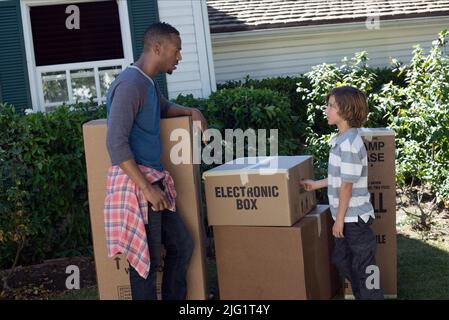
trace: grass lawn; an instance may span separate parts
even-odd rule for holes
[[[445,238],[437,240],[428,240],[426,241],[400,234],[397,241],[398,247],[398,299],[449,299],[449,241]]]
[[[95,287],[85,288],[78,290],[74,290],[68,293],[61,295],[50,297],[49,300],[98,300],[98,290],[96,286]]]
[[[410,213],[416,214],[420,212],[417,207],[401,201],[403,199],[398,197],[397,226],[398,235],[397,239],[398,277],[398,299],[449,299],[449,210],[444,208],[440,208],[433,213],[432,218],[433,225],[430,231],[416,231],[413,227],[413,219],[405,213],[404,208]],[[427,212],[431,211],[428,202],[421,205]]]

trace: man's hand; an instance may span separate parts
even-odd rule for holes
[[[344,221],[342,221],[339,219],[337,219],[334,224],[332,230],[332,234],[333,232],[334,237],[339,238],[344,238],[343,232],[344,228]]]
[[[152,185],[147,181],[145,177],[140,170],[134,159],[130,159],[121,163],[120,167],[128,176],[142,191],[146,199],[152,206],[154,211],[161,211],[169,208],[169,203],[165,194],[157,185]]]
[[[192,120],[194,123],[199,124],[201,130],[203,134],[203,141],[206,145],[208,142],[210,137],[205,133],[208,128],[208,125],[206,120],[202,113],[198,109],[194,108],[191,108],[191,112]]]
[[[162,211],[169,208],[169,202],[167,199],[165,192],[160,189],[159,186],[155,185],[149,185],[143,189],[143,192],[145,197],[147,201],[151,204],[154,211]]]
[[[202,113],[198,109],[189,107],[185,107],[174,103],[170,103],[170,106],[167,112],[167,116],[170,117],[187,116],[191,116],[193,121],[194,125],[198,125],[202,131],[203,135],[203,141],[206,145],[210,138],[205,133],[208,128],[208,125],[206,120]]]

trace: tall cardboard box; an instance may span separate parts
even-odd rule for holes
[[[187,277],[188,292],[187,299],[201,300],[206,299],[206,288],[205,235],[201,213],[200,196],[200,175],[198,165],[192,164],[192,122],[190,117],[161,119],[161,138],[163,146],[162,162],[165,169],[170,172],[174,179],[177,193],[176,205],[194,241],[194,251],[190,262]],[[106,147],[106,119],[91,121],[83,125],[83,131],[88,177],[88,183],[90,214],[97,278],[100,299],[116,300],[131,299],[131,294],[129,280],[129,265],[126,259],[121,254],[109,259],[107,253],[103,208],[106,191],[107,172],[110,165],[110,159]],[[176,129],[183,129],[190,134],[190,140],[189,151],[190,163],[174,165],[170,160],[170,148],[181,141],[170,141],[170,133]]]
[[[371,194],[371,201],[375,212],[376,218],[372,225],[373,231],[376,236],[376,263],[380,271],[380,280],[384,293],[385,298],[397,298],[397,248],[396,225],[396,194],[395,171],[395,132],[386,128],[362,128],[359,131],[364,141],[368,154],[368,189]],[[346,282],[345,297],[348,299],[354,299],[349,282]]]
[[[299,184],[300,179],[313,179],[313,165],[311,156],[277,156],[273,157],[256,157],[240,158],[229,162],[203,173],[207,206],[209,225],[281,226],[291,226],[302,217],[316,205],[315,192],[306,192]]]
[[[329,206],[319,206],[311,213],[290,227],[224,226],[213,226],[216,252],[217,269],[219,284],[220,299],[241,300],[279,300],[330,299],[336,294],[338,287],[338,276],[330,260],[332,245],[331,232],[332,224]]]

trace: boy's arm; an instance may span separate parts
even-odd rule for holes
[[[336,219],[339,220],[344,221],[347,209],[348,209],[351,196],[352,192],[353,183],[347,182],[342,182],[340,190],[339,199],[339,206]]]
[[[317,181],[309,179],[302,180],[300,181],[300,185],[307,191],[311,191],[322,188],[327,187],[328,181],[328,180],[326,177],[325,179],[317,180]]]
[[[345,217],[349,204],[352,192],[353,183],[349,182],[342,182],[339,195],[339,205],[338,209],[335,223],[333,229],[333,233],[335,237],[339,238],[343,238],[343,230]]]
[[[317,187],[317,189],[319,189],[327,187],[328,183],[328,179],[326,178],[324,179],[323,179],[316,181]]]

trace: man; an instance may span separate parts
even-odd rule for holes
[[[160,264],[160,244],[163,243],[166,249],[162,287],[162,299],[186,299],[186,272],[193,249],[193,243],[175,207],[176,193],[171,175],[164,170],[160,161],[161,157],[160,122],[161,117],[191,116],[193,121],[200,121],[202,130],[207,130],[207,123],[200,111],[196,109],[183,107],[169,102],[160,93],[155,80],[156,75],[160,73],[172,74],[181,59],[181,41],[179,33],[175,28],[166,23],[159,22],[151,25],[145,32],[143,41],[144,49],[138,61],[124,70],[113,82],[108,92],[106,105],[108,114],[107,145],[112,164],[108,174],[108,183],[105,204],[105,217],[108,254],[111,257],[120,252],[126,256],[130,266],[130,278],[132,299],[156,299],[156,273]]]

